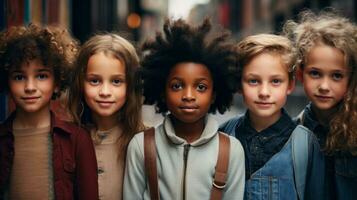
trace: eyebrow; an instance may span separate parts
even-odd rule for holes
[[[245,74],[245,78],[246,76],[257,77],[262,77],[258,74],[250,73],[246,75]],[[285,75],[282,74],[273,74],[268,76],[272,77],[280,77]]]
[[[85,75],[88,76],[92,76],[97,77],[101,77],[101,75],[100,74],[90,73]],[[115,75],[111,75],[111,77],[126,77],[126,75],[124,74],[113,74]]]
[[[50,72],[50,73],[53,71],[47,68],[40,68],[42,69],[38,69],[37,72]]]
[[[182,81],[184,78],[178,77],[173,77],[169,80],[176,80],[174,79]],[[194,80],[197,81],[207,80],[209,79],[205,77],[201,77]]]
[[[42,68],[35,71],[38,72],[51,72],[53,71],[47,68]],[[24,70],[20,69],[14,69],[16,70],[11,70],[10,73],[24,73]]]

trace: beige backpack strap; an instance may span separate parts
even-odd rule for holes
[[[218,157],[216,165],[215,173],[214,177],[213,186],[211,190],[211,200],[218,200],[222,199],[223,191],[226,186],[226,181],[228,168],[229,164],[230,146],[230,141],[228,136],[224,134],[219,132],[219,148]]]
[[[155,128],[151,128],[144,131],[144,157],[145,165],[146,175],[148,179],[150,196],[151,200],[159,200],[159,195],[158,180],[156,164],[156,155],[155,134]]]

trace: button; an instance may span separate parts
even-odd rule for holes
[[[105,171],[101,168],[99,168],[97,172],[99,174],[105,173],[103,172]]]

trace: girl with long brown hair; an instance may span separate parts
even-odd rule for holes
[[[122,187],[126,149],[127,145],[134,134],[140,131],[143,127],[141,116],[141,94],[136,84],[135,73],[139,65],[138,57],[134,47],[125,39],[116,34],[108,33],[109,34],[96,35],[89,39],[81,48],[73,75],[73,81],[69,95],[69,105],[74,121],[83,126],[89,131],[93,140],[97,158],[98,168],[98,173],[99,195],[100,199],[122,199]]]

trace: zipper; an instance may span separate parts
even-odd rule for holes
[[[190,147],[190,144],[185,144],[184,146],[183,159],[184,163],[183,172],[183,179],[182,184],[183,182],[182,188],[183,200],[186,200],[186,175],[187,163],[188,155]]]

